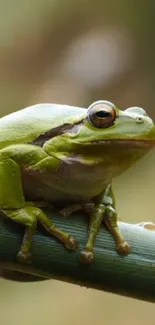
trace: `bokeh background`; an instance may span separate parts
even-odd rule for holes
[[[2,116],[8,113],[39,102],[53,102],[88,107],[93,101],[101,99],[111,100],[121,108],[138,105],[146,108],[150,116],[155,120],[155,18],[155,1],[113,0],[109,1],[101,0],[80,0],[76,1],[66,0],[0,0],[0,115]],[[52,280],[34,283],[14,283],[10,281],[0,279],[0,323],[8,325],[43,325],[100,324],[117,325],[128,325],[132,324],[141,325],[155,325],[155,311],[154,304],[139,301],[106,293],[88,289]],[[123,220],[133,223],[150,220],[155,222],[155,206],[154,202],[155,184],[155,151],[150,154],[119,178],[114,181],[118,209]]]

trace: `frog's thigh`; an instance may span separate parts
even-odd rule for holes
[[[20,208],[24,207],[25,203],[24,197],[22,189],[21,176],[20,168],[18,164],[10,158],[5,158],[7,159],[1,159],[0,162],[0,207],[4,209],[6,208],[7,209]]]

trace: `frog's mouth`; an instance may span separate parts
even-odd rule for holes
[[[105,140],[97,141],[93,141],[89,144],[103,145],[107,145],[124,146],[131,147],[148,148],[153,148],[155,145],[155,140],[139,139],[114,139],[110,140]]]

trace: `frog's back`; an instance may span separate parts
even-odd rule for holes
[[[64,105],[52,104],[37,104],[3,117],[0,120],[0,149],[9,145],[12,144],[30,143],[34,140],[40,135],[45,133],[50,130],[59,126],[67,123],[69,124],[73,124],[80,121],[84,117],[86,113],[86,109],[82,108]]]

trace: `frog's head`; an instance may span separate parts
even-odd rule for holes
[[[110,143],[112,142],[118,145],[118,146],[125,143],[127,148],[129,146],[136,146],[149,147],[155,145],[155,126],[151,118],[147,114],[145,110],[139,107],[131,107],[123,111],[119,109],[112,103],[108,101],[97,101],[88,108],[86,116],[77,133],[74,137],[79,143],[92,144],[104,144],[108,142]]]
[[[68,138],[70,144],[76,156],[80,156],[87,159],[91,159],[94,161],[101,161],[109,166],[113,163],[122,165],[121,168],[125,168],[130,165],[143,156],[155,145],[155,127],[153,121],[147,114],[145,110],[139,107],[132,107],[123,111],[114,106],[115,105],[108,101],[97,101],[90,106],[86,111],[82,121],[78,124],[73,126],[73,127],[69,133],[65,135],[66,139]]]
[[[155,144],[155,127],[152,120],[142,108],[138,107],[132,107],[123,111],[114,106],[115,105],[108,101],[97,101],[88,108],[83,110],[78,120],[72,122],[69,127],[57,137],[53,138],[53,140],[50,144],[52,147],[52,152],[56,154],[61,159],[65,157],[75,161],[79,160],[87,162],[89,164],[96,164],[100,163],[111,170],[114,170],[117,164],[118,173],[130,166],[137,160],[146,154]]]

